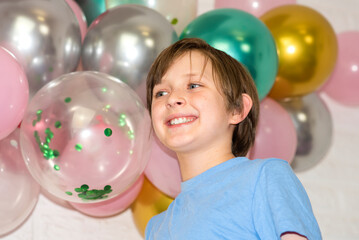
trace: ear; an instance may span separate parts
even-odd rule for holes
[[[241,112],[237,109],[235,109],[232,113],[232,115],[229,122],[231,124],[237,124],[244,120],[247,116],[252,107],[253,103],[251,97],[247,94],[242,94],[242,112]]]

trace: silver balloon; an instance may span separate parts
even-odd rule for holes
[[[295,157],[291,165],[294,171],[298,172],[307,170],[319,163],[322,160],[329,149],[332,141],[332,119],[329,111],[326,105],[316,93],[312,93],[303,97],[298,97],[285,100],[280,103],[290,114],[295,126],[297,133],[298,143]]]
[[[142,86],[151,65],[160,52],[178,39],[177,35],[170,23],[159,13],[149,8],[138,5],[123,5],[109,10],[94,21],[88,31],[83,44],[82,55],[82,62],[84,70],[94,70],[107,73],[120,79],[125,82],[135,90]]]
[[[159,12],[169,21],[170,21],[177,33],[180,35],[185,27],[194,19],[196,18],[197,14],[197,5],[198,5],[197,1],[191,0],[178,0],[174,1],[162,0],[108,0],[106,3],[106,7],[110,9],[114,7],[126,4],[137,4],[145,6],[153,9]],[[92,0],[83,0],[79,2],[88,2]]]
[[[33,96],[43,85],[62,74],[70,72],[76,69],[79,61],[81,50],[81,37],[79,25],[75,16],[65,0],[0,0],[0,44],[13,53],[24,67],[29,83],[30,96]]]

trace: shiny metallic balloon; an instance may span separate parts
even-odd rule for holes
[[[259,18],[267,25],[274,38],[276,43],[279,61],[279,67],[277,76],[274,84],[269,94],[269,96],[275,99],[281,99],[298,96],[303,96],[313,92],[321,86],[329,76],[334,68],[337,57],[337,38],[334,30],[328,21],[317,11],[308,7],[299,5],[284,5],[268,11]]]
[[[147,74],[152,63],[160,52],[178,39],[177,35],[169,22],[159,13],[149,8],[138,5],[123,5],[109,10],[97,18],[90,27],[83,43],[82,56],[82,62],[84,70],[94,70],[107,73],[120,79],[136,90],[145,80]]]
[[[298,97],[279,102],[290,114],[296,128],[298,141],[297,142],[297,150],[293,161],[291,164],[293,170],[297,172],[307,170],[319,163],[328,151],[331,145],[332,139],[332,119],[329,111],[326,105],[316,93],[312,93],[303,97]]]
[[[72,71],[76,68],[79,60],[81,48],[81,37],[79,25],[73,12],[64,0],[0,0],[0,45],[6,48],[16,56],[25,69],[29,84],[30,96],[34,95],[36,91],[48,82],[61,75]]]
[[[144,236],[146,227],[147,224],[152,217],[166,210],[173,200],[173,198],[169,197],[159,190],[145,177],[141,191],[133,203],[131,207],[132,214],[135,225],[142,236]]]

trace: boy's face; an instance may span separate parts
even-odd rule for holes
[[[203,148],[219,147],[224,144],[231,145],[234,124],[238,123],[232,113],[227,111],[224,98],[218,90],[214,82],[212,72],[212,63],[208,61],[201,78],[201,74],[205,63],[205,58],[199,51],[192,51],[190,59],[190,53],[186,53],[174,61],[164,76],[159,84],[154,87],[151,106],[153,127],[158,137],[164,145],[178,153],[200,150]]]

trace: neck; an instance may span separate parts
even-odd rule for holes
[[[182,177],[182,181],[188,180],[204,172],[209,169],[222,163],[235,157],[232,153],[231,150],[218,152],[219,151],[211,151],[211,149],[207,149],[205,150],[188,153],[177,153],[178,158]]]

